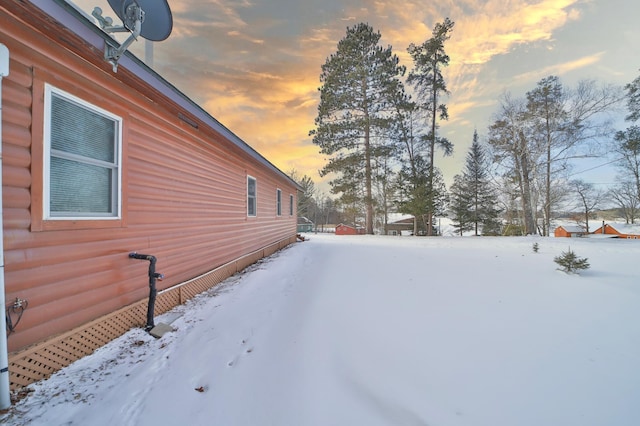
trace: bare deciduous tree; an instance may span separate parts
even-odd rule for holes
[[[611,190],[610,195],[624,217],[627,224],[634,224],[640,213],[640,200],[638,197],[636,185],[632,182],[627,181],[619,184]]]
[[[568,170],[568,162],[572,159],[593,156],[601,153],[598,148],[602,145],[597,143],[606,140],[611,133],[611,124],[606,113],[614,110],[623,98],[621,88],[599,83],[593,80],[581,80],[575,88],[565,88],[557,76],[550,76],[539,81],[535,89],[527,93],[527,117],[530,124],[530,140],[535,146],[532,150],[538,153],[537,169],[534,178],[540,182],[538,186],[542,202],[543,224],[543,235],[549,235],[552,209],[555,204],[552,188],[563,180],[562,172]]]
[[[580,208],[584,216],[584,221],[587,234],[589,231],[589,219],[592,214],[604,199],[604,193],[593,186],[593,184],[585,182],[582,180],[574,180],[569,183],[574,192],[575,190],[575,195],[577,203],[577,207]]]
[[[505,167],[507,175],[511,177],[518,186],[521,205],[521,213],[523,221],[525,235],[537,234],[535,223],[535,207],[532,202],[532,183],[533,179],[532,168],[532,147],[527,138],[526,105],[522,99],[513,99],[508,93],[502,96],[500,104],[500,110],[496,115],[495,122],[489,128],[489,136],[488,140],[493,149],[496,159]]]

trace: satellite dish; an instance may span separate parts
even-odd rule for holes
[[[168,3],[164,0],[108,0],[109,5],[123,22],[125,27],[131,31],[134,31],[135,25],[135,19],[132,19],[128,10],[131,5],[135,5],[144,11],[143,21],[141,25],[140,36],[151,41],[161,41],[166,39],[171,33],[173,24],[172,15]]]
[[[131,32],[129,38],[117,48],[107,43],[105,47],[105,59],[113,65],[113,72],[117,72],[118,61],[120,57],[134,40],[139,36],[152,41],[161,41],[166,39],[172,31],[173,23],[171,11],[166,0],[108,0],[109,4],[117,15],[123,22],[123,26],[113,26],[113,19],[102,16],[102,10],[98,7],[94,8],[92,14],[98,21],[102,29],[107,33],[120,32]]]

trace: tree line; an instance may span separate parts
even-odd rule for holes
[[[616,204],[629,223],[636,222],[640,201],[640,128],[635,124],[640,118],[640,76],[623,88],[584,79],[574,87],[566,87],[556,75],[544,78],[522,98],[514,98],[508,93],[503,94],[483,142],[475,130],[464,167],[447,191],[442,174],[435,163],[436,151],[449,156],[453,151],[453,143],[439,134],[440,122],[448,119],[448,109],[443,101],[449,93],[442,73],[450,60],[444,46],[453,33],[454,22],[448,18],[435,25],[430,38],[420,44],[410,44],[407,50],[414,64],[410,70],[401,65],[391,46],[380,46],[381,34],[369,25],[361,23],[347,29],[346,36],[338,42],[337,49],[321,67],[320,101],[314,128],[309,134],[327,160],[319,175],[332,177],[329,183],[333,197],[316,193],[312,178],[294,176],[305,190],[299,201],[299,216],[306,216],[318,223],[361,223],[369,234],[385,229],[391,212],[414,216],[414,232],[432,235],[435,231],[434,218],[449,215],[459,233],[473,231],[476,235],[519,234],[550,235],[552,219],[564,209],[582,211],[587,228],[590,215],[606,201]],[[605,149],[615,153],[620,172],[617,185],[605,194],[590,183],[572,178],[572,159],[603,156]],[[625,119],[633,125],[616,133],[611,126],[621,102],[625,100],[629,113]]]

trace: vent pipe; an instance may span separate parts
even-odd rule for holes
[[[156,285],[157,278],[161,280],[165,277],[161,274],[156,272],[156,265],[157,259],[154,255],[141,254],[134,252],[129,253],[129,258],[141,260],[146,260],[150,262],[148,271],[149,283],[149,294],[147,314],[147,322],[145,328],[145,330],[149,332],[155,327],[154,320],[154,309],[157,292]]]

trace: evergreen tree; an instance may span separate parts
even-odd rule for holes
[[[630,182],[635,186],[637,199],[640,203],[640,126],[636,125],[632,125],[625,130],[616,132],[614,149],[620,156],[618,163],[622,173],[621,180],[624,182]],[[631,83],[625,86],[627,101],[627,106],[630,113],[626,118],[627,121],[634,122],[640,119],[640,75]]]
[[[446,105],[440,102],[440,96],[448,93],[442,72],[442,68],[448,66],[450,59],[444,49],[444,44],[450,37],[454,22],[447,18],[441,23],[436,23],[432,33],[432,37],[420,45],[411,44],[408,49],[414,63],[414,67],[409,74],[407,81],[415,87],[420,99],[419,106],[428,113],[430,122],[430,131],[425,137],[428,142],[429,150],[428,165],[429,163],[428,194],[435,194],[433,177],[436,175],[434,171],[435,163],[435,150],[437,145],[444,150],[445,155],[451,154],[453,150],[453,145],[448,139],[437,136],[437,120],[448,120],[448,111]],[[434,210],[427,211],[429,225],[428,230],[428,235],[432,235],[432,230]],[[432,199],[428,204],[435,205]]]
[[[410,163],[403,163],[397,178],[398,198],[396,205],[398,212],[405,214],[411,214],[414,218],[414,235],[417,235],[419,230],[419,222],[428,209],[428,189],[427,178],[428,170],[427,163],[421,155],[415,155]]]
[[[483,234],[490,230],[491,233],[495,232],[495,225],[500,212],[497,206],[497,196],[496,191],[489,177],[489,169],[490,165],[485,152],[479,141],[477,131],[474,131],[473,142],[466,159],[466,169],[463,175],[468,187],[472,202],[471,209],[471,222],[473,223],[475,235],[479,234],[479,225],[483,225]]]
[[[361,23],[348,29],[345,38],[339,41],[336,52],[330,56],[322,67],[320,94],[320,102],[315,122],[316,128],[310,132],[314,143],[320,147],[320,152],[330,156],[328,164],[321,170],[321,176],[336,172],[338,177],[330,182],[333,193],[349,197],[348,205],[357,205],[360,201],[365,209],[365,227],[368,234],[373,234],[374,201],[373,186],[373,166],[376,155],[383,155],[387,152],[379,148],[389,142],[388,133],[396,121],[395,101],[404,90],[399,78],[406,71],[399,63],[398,57],[392,53],[391,45],[384,49],[378,45],[381,35],[368,25]]]
[[[433,235],[433,222],[429,220],[429,212],[442,216],[446,215],[446,210],[449,200],[448,195],[442,174],[437,167],[433,169],[434,176],[430,176],[430,169],[425,159],[419,156],[415,158],[415,175],[412,168],[405,163],[398,174],[399,199],[396,202],[397,210],[401,213],[409,214],[413,215],[415,219],[414,226],[414,234],[419,234],[423,229],[426,235]],[[432,187],[427,183],[433,182]],[[432,227],[431,232],[429,232],[429,227]]]
[[[427,210],[427,184],[428,164],[424,157],[425,149],[425,141],[420,133],[421,129],[418,125],[420,111],[416,104],[405,98],[400,98],[396,104],[400,120],[398,122],[398,137],[397,150],[400,159],[401,169],[398,174],[395,187],[400,199],[395,201],[401,213],[414,215],[414,235],[418,234],[418,218],[425,214]]]
[[[570,249],[566,252],[562,252],[561,255],[554,258],[554,262],[561,266],[563,271],[571,273],[576,272],[580,270],[584,270],[589,269],[590,265],[587,258],[580,258]]]
[[[388,223],[389,215],[393,201],[393,195],[394,191],[393,180],[394,172],[392,169],[393,160],[392,155],[393,148],[389,147],[386,154],[382,153],[376,156],[376,161],[374,164],[374,183],[376,190],[377,197],[374,203],[376,208],[375,212],[376,218],[376,226],[386,232]]]
[[[481,226],[484,234],[495,234],[499,228],[498,218],[500,211],[498,207],[497,193],[489,178],[489,164],[485,151],[479,141],[477,131],[474,131],[473,142],[467,154],[465,170],[457,179],[452,187],[452,208],[459,230],[474,230],[475,235],[479,235]]]
[[[625,90],[627,91],[627,106],[630,113],[626,118],[627,121],[634,122],[640,120],[640,76],[639,76],[630,83],[625,86]]]
[[[304,217],[314,219],[314,214],[316,209],[315,192],[315,184],[309,176],[305,175],[298,180],[298,184],[304,189],[298,194],[298,200],[297,215],[300,217]]]
[[[616,144],[615,151],[621,156],[618,161],[618,165],[622,173],[621,180],[625,182],[630,182],[636,187],[636,196],[640,202],[640,126],[635,125],[628,128],[624,131],[618,131],[614,137]]]
[[[463,179],[463,176],[458,174],[454,176],[454,181],[450,189],[450,198],[451,200],[449,208],[452,215],[454,230],[462,236],[464,231],[468,231],[473,229],[473,224],[471,218],[472,201],[470,195]]]

